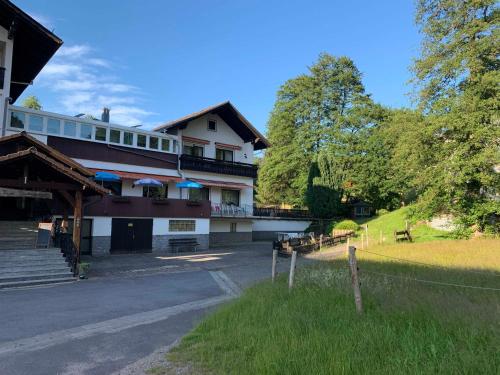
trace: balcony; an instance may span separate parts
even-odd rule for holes
[[[270,217],[293,218],[297,218],[310,219],[313,217],[308,210],[298,209],[285,209],[274,207],[254,207],[253,210],[254,215],[260,217]]]
[[[244,205],[240,206],[224,204],[218,204],[212,203],[211,208],[211,216],[214,217],[253,217],[253,207],[250,205]]]
[[[94,202],[85,202],[84,216],[91,216],[126,217],[144,217],[149,218],[153,217],[174,218],[210,218],[210,202],[207,200],[195,202],[195,203],[188,200],[176,199],[166,199],[158,200],[153,198],[126,196],[114,196],[110,195]]]
[[[250,164],[236,162],[226,161],[203,157],[194,156],[183,154],[180,159],[181,161],[181,169],[213,173],[239,176],[255,178],[257,177],[257,166]]]

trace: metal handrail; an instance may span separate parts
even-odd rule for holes
[[[229,204],[219,203],[221,204],[212,203],[211,208],[211,216],[230,217],[248,217],[253,216],[253,205],[240,205],[240,206]]]
[[[78,273],[79,255],[75,246],[72,238],[72,234],[66,233],[57,233],[55,239],[55,246],[60,247],[66,261],[70,267],[71,271],[75,277]]]

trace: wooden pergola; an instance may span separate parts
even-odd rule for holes
[[[80,252],[81,226],[83,211],[83,197],[109,195],[109,191],[90,179],[93,173],[63,154],[23,132],[18,134],[0,138],[0,197],[15,197],[53,199],[55,195],[73,211],[73,240],[78,260]],[[68,221],[68,210],[64,209],[63,220]]]

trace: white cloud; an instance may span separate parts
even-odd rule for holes
[[[86,44],[61,47],[50,63],[45,66],[37,79],[37,84],[46,88],[55,94],[57,105],[53,110],[57,112],[62,112],[72,115],[83,113],[99,118],[103,107],[111,107],[111,122],[123,125],[133,125],[149,123],[148,119],[153,113],[140,107],[140,91],[137,87],[123,82],[117,77],[109,74],[113,71],[113,64],[109,61],[96,56],[94,50]]]

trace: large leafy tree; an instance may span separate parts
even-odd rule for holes
[[[499,201],[494,199],[500,185],[500,174],[494,170],[500,163],[500,118],[498,114],[500,105],[498,88],[500,77],[498,56],[500,52],[499,27],[500,11],[495,0],[462,1],[458,0],[418,0],[416,21],[423,34],[422,54],[414,65],[415,81],[418,87],[420,108],[426,113],[425,128],[420,134],[420,142],[424,147],[418,151],[424,154],[419,186],[424,192],[420,199],[421,212],[429,216],[438,212],[447,211],[453,213],[467,225],[476,224],[482,229],[488,226],[493,213],[500,214]]]
[[[369,96],[365,93],[360,74],[353,61],[346,57],[335,57],[328,54],[321,54],[317,62],[309,68],[309,73],[287,81],[280,89],[268,125],[268,137],[273,147],[266,152],[259,171],[258,186],[258,197],[264,203],[286,203],[294,205],[304,205],[311,166],[318,161],[318,155],[322,152],[327,152],[329,158],[322,158],[330,164],[328,168],[333,175],[331,181],[336,180],[335,191],[342,194],[353,164],[352,155],[360,150],[352,152],[352,146],[357,145],[364,129],[370,126],[372,113],[374,105]]]

